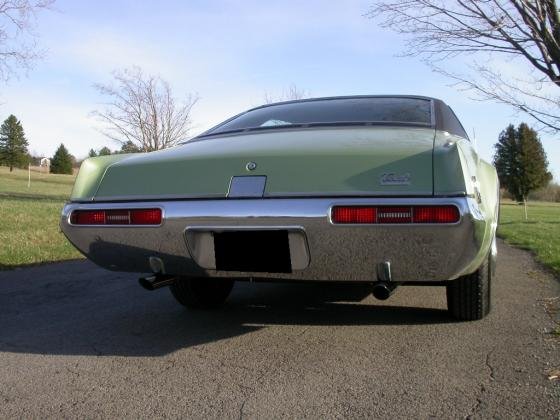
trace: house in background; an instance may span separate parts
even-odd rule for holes
[[[51,163],[49,158],[45,157],[42,157],[40,161],[40,166],[41,168],[45,168],[45,172],[48,173],[50,172],[50,165]]]

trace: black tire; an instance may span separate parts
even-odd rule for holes
[[[204,309],[216,308],[222,305],[229,296],[234,285],[234,280],[225,278],[201,278],[179,277],[170,287],[171,293],[180,304],[189,308]]]
[[[476,272],[462,277],[454,281],[446,287],[448,311],[455,319],[467,321],[483,319],[490,311],[491,307],[491,284],[492,276],[489,256]]]

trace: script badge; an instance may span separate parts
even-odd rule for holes
[[[410,185],[411,177],[410,173],[405,173],[400,175],[393,173],[384,173],[380,179],[380,185]]]

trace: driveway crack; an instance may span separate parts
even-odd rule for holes
[[[495,370],[490,362],[494,349],[493,349],[487,353],[484,361],[485,365],[489,372],[488,379],[487,381],[483,381],[480,385],[480,389],[478,397],[476,398],[476,402],[470,412],[464,419],[472,419],[479,412],[487,390],[486,382],[490,382],[495,380]]]
[[[243,411],[246,403],[249,398],[249,396],[245,398],[240,407],[239,414],[239,420],[242,420],[243,416]]]
[[[485,361],[485,363],[490,372],[490,374],[489,375],[491,380],[494,381],[495,379],[495,373],[494,368],[490,363],[490,358],[493,353],[494,350],[490,351],[492,352],[487,353]]]

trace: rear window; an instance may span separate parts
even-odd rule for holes
[[[223,124],[205,133],[207,135],[254,129],[279,128],[288,128],[296,126],[370,124],[405,124],[427,126],[432,126],[431,109],[431,101],[427,99],[413,98],[369,97],[371,98],[347,98],[316,100],[279,104],[263,107],[246,112]]]
[[[443,120],[442,129],[452,134],[460,136],[466,139],[469,138],[465,130],[453,111],[449,106],[445,105],[441,107],[442,119]]]

